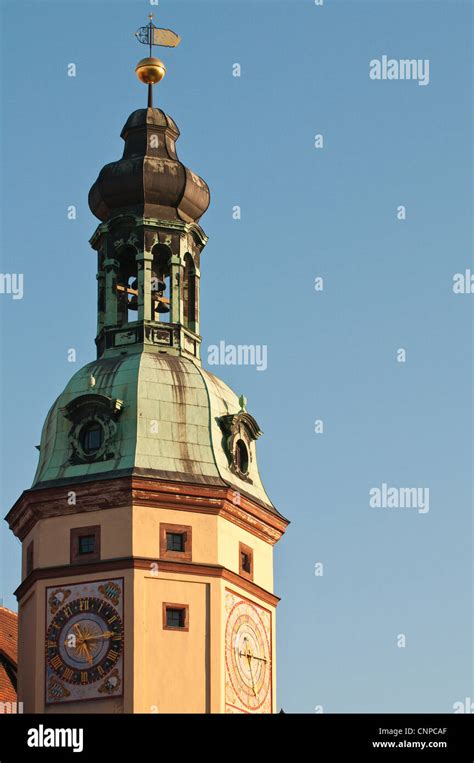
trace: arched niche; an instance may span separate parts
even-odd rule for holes
[[[171,282],[171,261],[172,253],[170,247],[165,244],[155,244],[152,249],[151,286],[152,310],[152,320],[169,322],[172,295]]]
[[[136,258],[137,254],[137,250],[135,246],[131,244],[127,244],[119,247],[116,252],[116,257],[119,263],[119,267],[117,273],[117,316],[119,326],[137,319],[138,299],[138,289],[137,266]]]

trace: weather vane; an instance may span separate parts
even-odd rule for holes
[[[148,85],[148,107],[153,108],[153,100],[152,89],[153,85],[161,81],[166,73],[166,68],[163,62],[159,59],[152,56],[152,46],[175,47],[180,43],[181,39],[179,35],[169,29],[161,28],[156,27],[153,23],[153,13],[149,15],[150,22],[147,25],[139,28],[135,34],[137,40],[141,43],[149,46],[149,56],[140,60],[136,66],[135,70],[140,81]]]

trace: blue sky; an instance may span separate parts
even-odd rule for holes
[[[263,373],[250,366],[211,368],[247,400],[264,433],[258,447],[261,476],[276,506],[293,522],[275,552],[275,591],[283,598],[278,611],[278,703],[288,712],[411,712],[451,712],[455,702],[474,696],[472,662],[472,294],[452,294],[453,275],[472,267],[472,10],[470,2],[338,2],[213,2],[160,1],[156,22],[181,33],[180,48],[161,51],[169,72],[157,91],[157,104],[173,116],[182,133],[177,146],[180,159],[209,182],[212,199],[202,224],[210,238],[202,259],[202,344],[266,344],[269,368]],[[102,165],[122,155],[120,132],[130,112],[145,105],[146,93],[132,71],[145,50],[132,37],[151,8],[146,1],[11,2],[2,0],[1,273],[24,273],[24,299],[1,294],[2,503],[4,515],[33,478],[42,423],[50,405],[75,370],[95,357],[96,258],[87,243],[97,223],[87,208],[87,192]],[[430,60],[430,84],[421,88],[416,81],[371,81],[368,62],[383,56]],[[369,508],[369,489],[382,485],[430,488],[430,510]],[[6,606],[16,607],[13,591],[20,580],[19,543],[2,522],[0,590]],[[77,205],[77,221],[66,219],[69,204]],[[67,362],[69,347],[77,349],[77,364]],[[324,149],[314,148],[314,135],[324,135]],[[324,277],[324,291],[314,291],[315,277]],[[406,205],[406,221],[396,219],[399,205]],[[77,77],[67,77],[67,64],[77,65]],[[231,76],[234,62],[242,66],[241,78]],[[316,418],[324,422],[323,434],[313,432]],[[406,363],[397,362],[397,349],[406,349]],[[241,220],[232,219],[233,206],[241,206]],[[397,647],[398,634],[406,635],[405,648]],[[323,576],[313,574],[317,562],[323,563]]]

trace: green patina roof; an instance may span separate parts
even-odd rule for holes
[[[224,444],[225,439],[219,421],[224,416],[238,413],[241,408],[238,397],[227,385],[186,358],[149,352],[99,359],[86,365],[74,375],[48,413],[42,432],[39,463],[32,488],[39,488],[79,480],[134,474],[176,481],[214,485],[228,485],[256,499],[276,512],[262,485],[256,460],[255,441],[251,445],[250,482],[239,478],[230,468]],[[114,445],[115,456],[108,460],[89,463],[70,463],[70,442],[71,422],[65,414],[64,408],[79,397],[93,393],[124,402],[118,417]],[[91,387],[91,374],[96,383]]]

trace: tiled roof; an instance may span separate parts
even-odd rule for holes
[[[0,657],[0,702],[15,702],[17,698],[16,690],[5,667],[2,663]]]
[[[3,653],[16,667],[17,661],[18,617],[16,613],[0,605],[0,653]]]
[[[0,702],[15,702],[17,697],[16,692],[17,648],[18,617],[16,613],[0,605]]]

